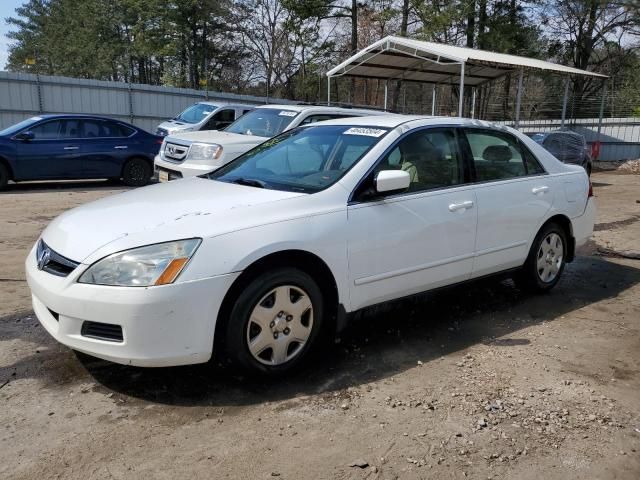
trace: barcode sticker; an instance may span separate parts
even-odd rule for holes
[[[292,117],[296,116],[297,112],[293,111],[288,111],[284,110],[279,112],[279,116],[285,116]]]
[[[343,133],[346,135],[358,135],[375,137],[379,137],[386,133],[386,130],[380,129],[367,128],[357,127],[351,127]]]

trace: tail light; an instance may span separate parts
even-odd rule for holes
[[[589,184],[588,197],[592,197],[594,196],[593,189],[593,185],[590,179],[589,180]]]

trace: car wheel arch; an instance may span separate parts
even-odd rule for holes
[[[10,180],[14,180],[15,176],[13,169],[9,161],[4,157],[0,156],[0,164],[1,164],[7,169],[9,177]]]
[[[327,319],[331,329],[336,330],[336,318],[340,310],[338,288],[335,276],[325,261],[315,254],[304,250],[291,249],[274,252],[266,255],[252,262],[233,283],[225,295],[218,313],[218,319],[216,323],[214,339],[216,343],[224,339],[224,332],[219,331],[224,328],[234,303],[240,292],[255,278],[262,273],[274,268],[291,267],[299,269],[310,275],[316,281],[327,299],[326,305],[329,315]],[[214,351],[218,350],[214,346]]]
[[[153,172],[154,164],[153,160],[149,160],[149,159],[141,155],[132,155],[128,157],[127,157],[123,163],[121,169],[120,176],[121,178],[124,174],[124,170],[128,162],[138,159],[142,160],[147,163]]]
[[[562,227],[565,233],[567,240],[567,257],[566,261],[569,263],[574,260],[575,254],[575,239],[573,235],[573,227],[570,218],[563,214],[558,213],[545,220],[545,222],[539,227],[535,233],[536,236],[540,230],[550,223],[554,223]]]

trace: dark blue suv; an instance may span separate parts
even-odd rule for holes
[[[8,181],[80,179],[93,179],[100,178],[121,179],[126,185],[141,186],[148,183],[153,173],[153,161],[162,143],[162,138],[123,122],[108,118],[83,115],[41,115],[23,121],[0,132],[0,189],[4,188]]]

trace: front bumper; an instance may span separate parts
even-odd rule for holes
[[[155,171],[164,170],[170,173],[170,179],[184,177],[191,177],[209,173],[221,167],[220,165],[191,163],[187,160],[181,163],[170,162],[166,160],[162,159],[160,155],[156,155],[154,161]]]
[[[58,277],[37,269],[34,249],[26,259],[27,282],[31,290],[34,312],[45,329],[59,342],[71,348],[96,357],[122,364],[149,367],[174,366],[207,362],[212,354],[215,325],[220,305],[226,293],[239,274],[229,274],[192,281],[155,287],[115,287],[81,284],[77,283],[77,279],[87,265],[81,265],[67,277]],[[122,329],[122,341],[108,341],[83,335],[83,325],[86,321],[110,325],[119,325]]]

